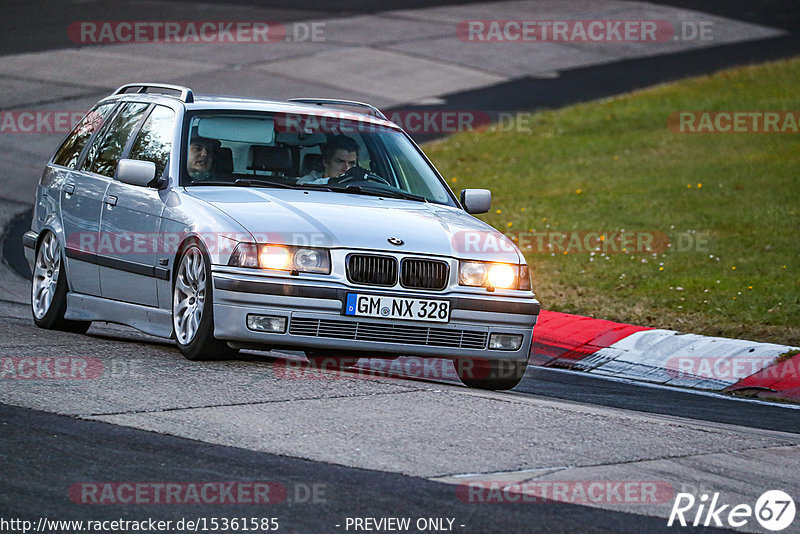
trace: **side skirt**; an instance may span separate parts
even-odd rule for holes
[[[167,338],[171,337],[172,327],[171,311],[145,306],[106,299],[99,297],[73,293],[69,292],[67,296],[67,307],[65,318],[75,320],[112,322],[129,326],[151,335]]]

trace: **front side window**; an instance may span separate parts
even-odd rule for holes
[[[455,206],[451,191],[409,139],[399,130],[347,114],[339,116],[327,111],[319,116],[272,113],[219,112],[200,112],[190,118],[187,130],[181,184],[187,186],[214,185],[317,188],[358,194],[391,196]]]
[[[155,107],[143,125],[133,144],[128,158],[149,161],[156,163],[156,177],[162,176],[168,162],[172,146],[172,138],[174,129],[175,113],[171,108],[159,105]]]
[[[96,138],[81,169],[113,178],[122,153],[130,138],[132,132],[141,119],[149,104],[139,103],[128,103],[118,112],[109,124],[104,134]]]
[[[77,162],[86,144],[94,132],[98,131],[103,125],[116,104],[112,102],[98,105],[83,117],[57,151],[53,159],[54,164],[63,166],[73,168]]]

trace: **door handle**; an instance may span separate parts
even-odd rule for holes
[[[117,202],[117,197],[112,195],[109,195],[104,198],[104,203],[110,206],[115,206]]]
[[[67,195],[70,195],[74,193],[75,188],[74,184],[70,183],[65,186],[64,191]]]

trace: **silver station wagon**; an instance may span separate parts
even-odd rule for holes
[[[333,369],[353,364],[359,358],[423,357],[452,359],[459,377],[468,387],[511,389],[521,380],[527,365],[533,329],[540,309],[523,255],[503,234],[468,214],[488,212],[492,193],[483,189],[467,189],[456,197],[428,159],[404,131],[369,104],[329,99],[294,99],[286,102],[193,94],[189,88],[162,84],[127,84],[96,104],[68,135],[45,168],[37,189],[32,227],[23,238],[32,271],[32,314],[39,327],[84,332],[93,320],[120,323],[160,337],[173,338],[182,354],[192,360],[232,358],[240,348],[303,350],[312,365],[327,361]]]

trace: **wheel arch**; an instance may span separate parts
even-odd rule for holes
[[[191,233],[184,237],[177,247],[173,262],[171,275],[172,287],[174,291],[174,286],[181,260],[185,251],[191,243],[197,244],[201,250],[202,253],[209,259],[209,263],[211,263],[211,256],[207,245],[199,234]],[[209,277],[212,275],[209,271]]]
[[[39,230],[34,247],[34,267],[42,243],[47,233],[52,233],[56,238],[61,249],[62,259],[61,268],[66,280],[70,292],[72,288],[69,273],[69,267],[66,256],[66,244],[64,234],[60,226],[54,218],[42,225]]]

